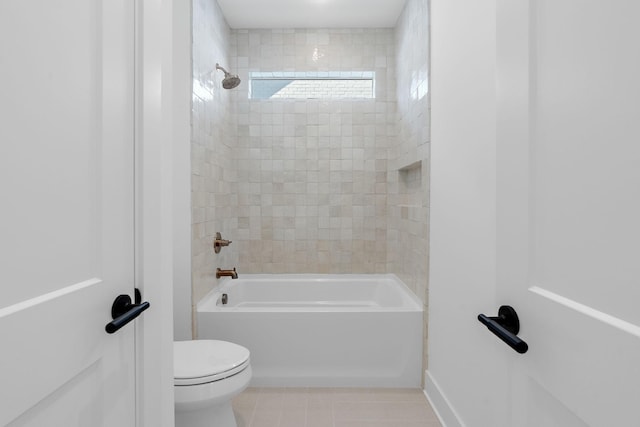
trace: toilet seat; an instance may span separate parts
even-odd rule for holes
[[[186,341],[174,342],[174,386],[186,386],[204,384],[222,380],[238,374],[247,368],[250,362],[250,353],[248,349],[233,343],[216,340],[197,340],[193,341]]]

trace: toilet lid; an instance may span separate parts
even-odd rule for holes
[[[182,341],[174,342],[174,375],[175,385],[187,385],[202,384],[227,378],[240,372],[248,366],[250,354],[249,350],[239,345],[229,342],[214,340],[195,340],[193,341]]]

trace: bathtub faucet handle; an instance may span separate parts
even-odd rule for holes
[[[233,241],[222,239],[221,232],[216,232],[215,238],[213,243],[214,251],[215,253],[219,253],[223,247],[229,246],[232,242]]]
[[[216,278],[219,279],[222,277],[230,277],[233,279],[237,279],[238,275],[236,271],[236,267],[231,270],[223,270],[219,268],[217,268],[216,273]]]

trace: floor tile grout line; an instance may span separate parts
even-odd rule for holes
[[[335,402],[333,396],[330,398],[331,406],[331,413],[332,423],[332,427],[336,427],[335,412]]]
[[[257,404],[260,392],[258,389],[256,392],[256,396],[255,401],[253,405],[253,410],[252,410],[250,419],[248,427],[253,427],[256,412],[257,408]]]
[[[304,422],[305,427],[309,426],[308,425],[308,421],[309,403],[309,398],[308,389],[307,387],[305,399],[306,397],[305,406],[305,424]]]

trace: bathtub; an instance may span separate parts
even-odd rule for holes
[[[252,386],[303,387],[420,387],[422,365],[423,317],[422,302],[394,275],[257,275],[241,274],[237,280],[226,279],[197,305],[198,338],[227,340],[245,346],[250,350],[253,373]],[[222,304],[223,294],[227,295],[227,304]]]

